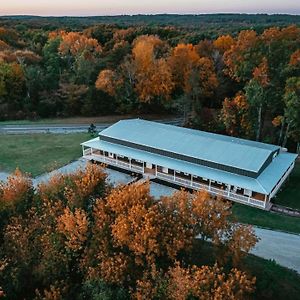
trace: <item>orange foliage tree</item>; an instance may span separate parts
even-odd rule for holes
[[[137,183],[126,186],[120,186],[112,190],[104,183],[106,177],[100,166],[90,165],[84,170],[79,170],[73,174],[53,176],[48,183],[40,184],[30,207],[22,214],[16,214],[9,219],[3,230],[3,243],[0,248],[1,294],[6,294],[13,298],[27,297],[54,298],[72,297],[81,290],[83,283],[97,282],[118,288],[126,288],[132,299],[185,299],[190,292],[192,296],[211,297],[215,296],[230,297],[241,297],[252,290],[252,279],[248,279],[243,272],[233,270],[227,275],[217,266],[211,267],[205,266],[189,267],[189,253],[196,246],[198,250],[208,240],[219,250],[217,260],[220,264],[237,265],[242,256],[252,248],[257,240],[250,227],[229,222],[230,204],[222,199],[216,199],[203,192],[191,194],[181,190],[170,197],[162,197],[159,202],[150,195],[149,183]],[[23,194],[24,189],[16,190],[14,184],[18,181],[11,180],[12,192],[5,189],[4,197],[20,199],[16,194]],[[186,268],[180,267],[176,261],[185,262]],[[24,281],[24,273],[32,281]],[[203,240],[197,242],[196,238]]]
[[[178,44],[173,50],[168,61],[172,71],[175,87],[183,91],[185,95],[184,108],[184,117],[186,121],[190,110],[195,116],[197,109],[201,109],[201,100],[206,97],[210,96],[214,91],[218,84],[218,82],[214,67],[213,61],[207,57],[200,57],[197,48],[191,44]]]
[[[246,295],[254,291],[255,285],[255,278],[250,278],[243,272],[233,268],[229,274],[225,274],[222,269],[215,265],[212,267],[206,266],[198,267],[194,266],[187,268],[182,267],[177,263],[174,267],[169,269],[169,278],[167,286],[167,295],[166,299],[179,300],[183,300],[191,298],[200,299],[229,299],[240,300],[245,299]]]
[[[244,93],[238,93],[235,97],[231,99],[227,98],[223,101],[221,113],[220,117],[225,126],[227,133],[231,135],[239,137],[242,136],[250,136],[252,130],[251,125],[251,121],[249,113],[249,105],[247,101],[246,97]]]
[[[100,72],[97,79],[95,84],[96,88],[103,91],[112,96],[115,96],[116,94],[116,72],[108,69],[100,71]]]
[[[235,40],[231,37],[233,36],[227,35],[221,35],[223,36],[219,36],[214,42],[214,46],[222,53],[225,53],[227,51],[234,45],[235,45]]]
[[[163,51],[164,43],[156,36],[140,36],[135,40],[132,52],[133,58],[132,62],[135,70],[135,89],[141,101],[148,102],[155,97],[169,98],[173,88],[172,76],[170,68],[165,58],[160,56],[160,51]]]
[[[232,252],[235,258],[233,263],[237,263],[243,251],[247,252],[256,244],[256,239],[251,229],[246,226],[236,226],[228,221],[228,216],[230,215],[229,204],[220,200],[216,201],[206,193],[199,192],[193,195],[183,191],[176,193],[170,197],[162,197],[160,202],[156,202],[149,194],[149,183],[145,184],[137,184],[115,189],[105,199],[97,200],[93,213],[92,235],[82,265],[88,279],[93,280],[101,278],[109,283],[136,286],[137,294],[132,294],[139,299],[152,298],[157,291],[158,280],[166,271],[165,267],[174,265],[179,253],[187,253],[191,247],[196,236],[200,236],[204,241],[209,239],[216,245],[223,245],[223,250],[222,257]]]

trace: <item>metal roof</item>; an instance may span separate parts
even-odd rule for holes
[[[96,149],[101,149],[110,152],[133,158],[172,169],[217,181],[232,185],[264,194],[269,194],[288,168],[295,160],[297,156],[296,154],[281,152],[262,173],[257,179],[245,176],[239,175],[216,169],[187,162],[140,150],[100,140],[98,137],[89,141],[82,143],[82,145]]]
[[[180,127],[169,125],[138,119],[132,119],[130,120],[121,120],[103,131],[98,135],[114,138],[122,141],[126,141],[175,153],[219,164],[257,173],[271,154],[273,152],[281,148],[278,146],[242,139],[211,133]]]

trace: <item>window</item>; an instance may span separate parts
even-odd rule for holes
[[[164,167],[162,169],[163,174],[164,173],[168,173],[168,168]]]

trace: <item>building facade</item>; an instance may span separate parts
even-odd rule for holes
[[[82,143],[83,157],[87,159],[103,163],[148,176],[195,190],[205,190],[213,195],[222,197],[233,201],[268,210],[271,206],[271,200],[276,194],[293,169],[297,155],[290,153],[278,146],[185,128],[137,119],[120,121],[101,132],[97,138]]]

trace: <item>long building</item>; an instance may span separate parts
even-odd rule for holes
[[[237,202],[268,210],[271,206],[271,200],[276,194],[293,169],[297,155],[288,152],[279,146],[242,139],[216,134],[138,119],[120,121],[102,131],[98,137],[82,143],[83,157],[87,159],[100,162],[134,172],[146,175],[187,188],[195,190],[205,190],[212,194]]]

